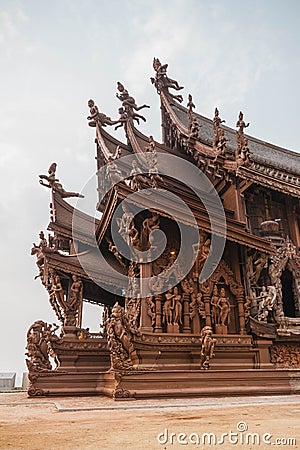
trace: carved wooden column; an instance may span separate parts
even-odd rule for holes
[[[204,293],[203,298],[205,308],[206,322],[206,326],[212,326],[211,315],[211,305],[210,300],[211,302],[210,295]]]
[[[156,313],[155,322],[155,327],[154,332],[157,333],[161,333],[162,331],[162,311],[161,306],[162,300],[162,296],[161,294],[157,294],[156,296],[155,294],[155,303],[156,307],[155,309]]]
[[[140,263],[140,286],[141,298],[140,321],[140,332],[153,332],[152,324],[151,322],[151,318],[148,314],[148,308],[146,295],[148,286],[148,284],[145,278],[150,278],[152,271],[152,267],[151,263]]]
[[[190,295],[187,293],[183,293],[183,333],[191,333],[190,320],[189,311],[189,307]]]
[[[238,310],[239,320],[240,334],[244,335],[245,334],[246,334],[245,322],[245,318],[244,301],[245,301],[243,293],[239,295],[237,295],[237,300]]]

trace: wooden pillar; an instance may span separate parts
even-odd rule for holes
[[[212,326],[211,315],[211,310],[210,295],[204,294],[203,297],[203,299],[205,307],[206,322],[206,326]]]
[[[245,320],[244,301],[244,295],[238,295],[237,298],[238,310],[239,320],[240,334],[244,335],[245,333],[246,335]]]
[[[83,297],[81,297],[80,302],[78,308],[78,313],[77,324],[78,328],[82,328],[82,323],[83,307]]]
[[[157,333],[162,333],[162,310],[161,306],[162,300],[162,296],[161,294],[157,294],[156,296],[155,294],[155,303],[156,307],[155,309],[156,313],[155,322],[155,327],[154,332]]]
[[[143,279],[151,277],[152,269],[151,263],[140,263],[140,286],[141,298],[140,321],[140,332],[152,332],[153,330],[151,320],[151,318],[148,314],[148,308],[146,294],[148,292],[147,288],[146,283],[149,284]]]
[[[187,293],[183,293],[183,333],[187,334],[190,333],[191,333],[190,320],[189,311],[189,307],[190,295]]]

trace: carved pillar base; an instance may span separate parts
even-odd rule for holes
[[[141,301],[141,308],[140,325],[139,330],[142,332],[153,332],[153,330],[151,321],[151,317],[148,314],[147,298],[142,298]]]
[[[228,329],[226,325],[217,325],[216,323],[215,328],[215,333],[218,334],[222,334],[227,335],[228,333]]]
[[[177,324],[168,324],[167,327],[167,333],[172,334],[176,334],[180,333],[179,325]]]
[[[77,327],[74,325],[65,325],[64,327],[63,325],[64,339],[71,340],[76,340],[77,338]]]
[[[256,347],[258,348],[259,352],[259,368],[262,369],[267,369],[274,368],[274,366],[271,362],[270,352],[270,348],[272,344],[272,341],[266,340],[259,340],[259,339],[255,341]]]

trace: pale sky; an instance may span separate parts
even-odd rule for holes
[[[1,284],[0,371],[25,371],[24,356],[27,329],[36,320],[55,321],[45,290],[38,280],[32,280],[37,273],[34,257],[29,256],[32,242],[38,243],[38,232],[46,229],[49,219],[50,192],[38,184],[38,174],[45,173],[53,160],[58,163],[57,175],[68,190],[79,190],[95,172],[95,159],[94,130],[87,126],[87,99],[93,98],[102,111],[113,118],[118,118],[117,110],[120,105],[115,95],[117,81],[121,81],[140,104],[147,103],[152,108],[144,111],[148,123],[140,125],[141,131],[160,140],[160,121],[159,98],[149,79],[153,75],[152,62],[154,56],[169,64],[169,75],[185,87],[184,98],[191,92],[199,113],[212,118],[215,105],[228,126],[234,127],[240,109],[251,125],[247,131],[251,135],[295,151],[300,151],[298,106],[300,102],[300,4],[298,0],[254,0],[247,2],[230,0],[116,1],[91,0],[29,1],[0,0],[0,90],[1,244]],[[94,329],[100,320],[94,313],[93,322],[84,324]],[[116,136],[125,140],[122,131]]]

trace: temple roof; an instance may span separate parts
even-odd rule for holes
[[[91,246],[95,246],[95,239],[91,236],[95,236],[95,229],[99,226],[100,220],[93,217],[75,208],[68,203],[56,192],[52,196],[52,220],[49,224],[48,229],[58,233],[63,236],[70,239],[74,237],[80,241]],[[74,220],[75,216],[77,220]]]
[[[251,153],[251,160],[273,167],[284,170],[297,175],[300,175],[300,154],[258,139],[252,136],[246,135],[247,136]],[[197,113],[194,113],[200,126],[200,140],[207,144],[212,145],[213,139],[213,121]],[[172,100],[170,104],[173,110],[180,121],[187,129],[188,126],[188,109]],[[225,135],[229,140],[227,145],[228,149],[234,153],[236,145],[236,130],[222,125],[225,131]]]

